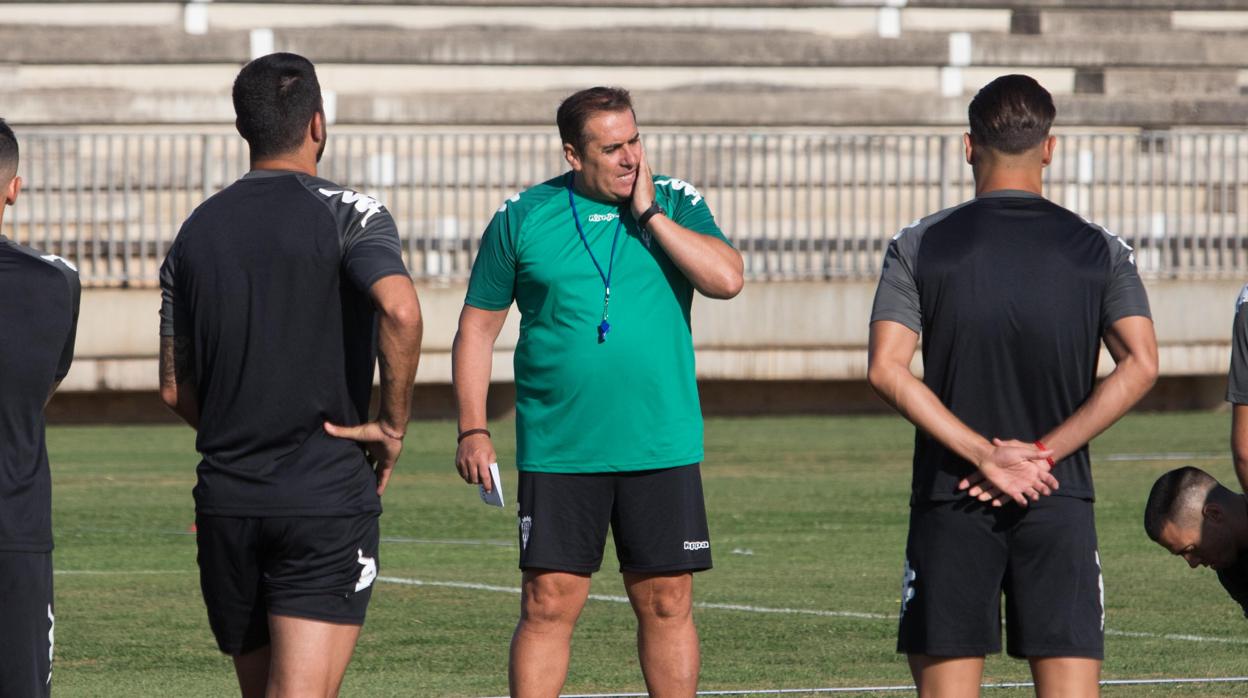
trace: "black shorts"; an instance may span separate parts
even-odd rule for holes
[[[201,587],[211,627],[222,653],[238,656],[269,644],[268,615],[290,616],[351,625],[362,625],[378,568],[379,517],[376,512],[344,517],[225,517],[200,514],[196,516],[198,553]]]
[[[981,656],[1001,651],[1001,593],[1005,594],[1008,653],[1015,657],[1070,657],[1103,658],[1104,617],[1103,586],[1091,501],[1061,496],[1047,496],[1025,508],[1012,504],[996,509],[969,498],[952,502],[925,502],[912,506],[903,580],[898,652],[947,657]]]
[[[52,568],[51,553],[0,552],[0,696],[45,697],[51,694],[51,668],[54,639],[54,610],[52,596]]]
[[[631,472],[583,474],[520,472],[518,491],[519,505],[520,569],[535,568],[589,574],[601,568],[608,524],[612,531],[621,572],[652,573],[707,570],[712,566],[709,537],[698,464],[686,466]]]

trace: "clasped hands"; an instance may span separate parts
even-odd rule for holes
[[[1059,483],[1051,473],[1050,459],[1054,452],[1050,449],[1042,449],[1034,444],[1015,440],[1003,440],[993,437],[990,449],[986,447],[978,458],[977,471],[958,482],[958,489],[982,502],[989,503],[994,507],[1000,507],[1010,500],[1024,507],[1031,501],[1038,501],[1041,496],[1048,496],[1058,489]]]

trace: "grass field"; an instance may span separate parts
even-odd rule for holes
[[[906,522],[912,430],[897,417],[708,419],[704,476],[716,569],[696,577],[696,599],[702,603],[875,614],[861,617],[704,608],[697,612],[703,651],[702,689],[766,689],[909,684],[905,661],[893,651]],[[59,696],[226,696],[235,691],[231,664],[214,649],[199,593],[191,523],[195,457],[191,430],[172,427],[74,427],[49,430],[53,470],[57,612],[55,684]],[[1225,413],[1133,415],[1094,443],[1097,510],[1109,629],[1105,678],[1242,676],[1247,673],[1248,624],[1208,570],[1192,571],[1145,538],[1140,522],[1143,503],[1154,476],[1185,461],[1108,459],[1109,454],[1198,453],[1206,457],[1189,460],[1232,482]],[[379,581],[359,647],[344,684],[344,696],[498,696],[506,694],[506,655],[519,597],[506,591]],[[408,448],[385,499],[380,566],[382,578],[517,587],[514,507],[504,511],[485,507],[453,471],[453,424],[420,422],[409,431]],[[588,603],[574,640],[568,693],[644,691],[634,649],[631,612],[626,604],[604,600]],[[1248,684],[1106,688],[1107,696],[1245,695]],[[999,657],[989,659],[987,681],[1026,681],[1026,664]],[[610,549],[603,572],[594,578],[594,594],[623,594]],[[502,462],[511,462],[515,442],[510,423],[493,425]],[[503,486],[514,496],[516,473],[508,469]],[[986,695],[1025,695],[1024,690],[996,689]],[[1165,638],[1171,634],[1202,636],[1205,640]]]

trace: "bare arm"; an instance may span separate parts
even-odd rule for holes
[[[190,426],[197,429],[199,424],[199,413],[197,391],[193,376],[193,352],[190,338],[183,336],[176,337],[162,336],[160,348],[160,394],[163,402]]]
[[[410,277],[396,274],[381,278],[370,287],[369,294],[379,314],[378,353],[380,380],[380,408],[377,420],[360,425],[347,427],[325,423],[325,431],[333,436],[355,440],[363,443],[377,475],[379,496],[384,492],[401,451],[409,417],[413,383],[417,369],[423,332],[423,322],[419,302]]]
[[[458,433],[471,429],[484,429],[487,425],[486,407],[495,342],[505,322],[508,310],[491,311],[465,305],[460,316],[458,330],[454,340],[452,353],[454,390],[458,406]],[[493,485],[490,479],[489,464],[497,460],[492,441],[487,434],[473,434],[462,439],[457,447],[456,466],[461,476],[469,484],[481,484],[492,491]]]
[[[710,298],[727,299],[737,296],[743,286],[743,261],[739,252],[720,239],[684,228],[666,215],[656,214],[648,222],[646,227],[662,247],[669,257],[700,293]],[[638,219],[655,202],[655,190],[651,168],[643,152],[630,205],[634,218]]]
[[[379,312],[379,338],[380,408],[378,420],[392,434],[405,434],[409,418],[413,385],[417,371],[423,334],[423,319],[417,295],[409,276],[394,275],[379,279],[369,291]]]
[[[1094,388],[1086,401],[1067,419],[1042,438],[1044,445],[1053,450],[1055,460],[1063,458],[1077,451],[1123,416],[1155,383],[1158,373],[1158,360],[1156,340],[1152,320],[1142,316],[1130,316],[1116,321],[1106,332],[1104,342],[1116,364],[1114,370]]]
[[[919,334],[897,322],[882,320],[870,324],[868,379],[874,390],[909,421],[981,471],[985,477],[1016,502],[1025,506],[1028,498],[1035,500],[1057,487],[1057,482],[1048,471],[1043,452],[1029,445],[995,440],[991,442],[971,429],[949,410],[925,384],[911,373],[909,366],[917,347]],[[983,500],[992,499],[996,503],[1002,501],[994,495]]]
[[[1237,477],[1243,491],[1248,492],[1248,404],[1233,404],[1232,409],[1232,437],[1231,441],[1233,460]]]

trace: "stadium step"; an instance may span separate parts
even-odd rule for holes
[[[370,65],[600,66],[848,67],[892,66],[1175,67],[1240,67],[1248,65],[1248,33],[1172,32],[1104,35],[1091,42],[1084,36],[1013,35],[994,32],[952,35],[947,32],[911,32],[903,40],[862,35],[835,39],[811,31],[663,28],[637,32],[490,26],[459,26],[436,29],[410,29],[391,27],[293,27],[273,29],[267,50],[285,50],[309,55],[321,63],[353,64],[365,72]],[[30,65],[195,64],[214,63],[237,64],[250,60],[256,36],[244,30],[221,30],[198,35],[163,26],[113,26],[69,27],[8,25],[0,28],[0,62]]]
[[[1033,7],[1013,9],[1011,21],[1011,32],[1017,34],[1058,34],[1099,36],[1110,33],[1153,33],[1169,31],[1173,28],[1172,12],[1165,10],[1139,10],[1125,13],[1121,9],[1109,10],[1052,10]]]
[[[1077,69],[1075,74],[1074,91],[1080,94],[1102,94],[1116,96],[1185,95],[1211,95],[1236,96],[1241,94],[1240,78],[1242,71],[1236,68],[1222,69],[1202,69],[1121,68],[1093,69]]]
[[[967,94],[952,97],[902,90],[834,89],[742,84],[711,87],[632,91],[645,126],[709,127],[964,126]],[[213,92],[68,87],[53,89],[13,91],[0,90],[0,99],[9,105],[5,116],[13,123],[33,125],[156,124],[160,125],[230,123],[234,118],[230,97],[224,90]],[[336,123],[371,125],[550,126],[559,101],[569,93],[565,90],[447,91],[341,94],[336,97]],[[1061,126],[1146,127],[1243,125],[1248,108],[1248,97],[1214,95],[1114,96],[1091,94],[1058,95],[1056,99]]]

